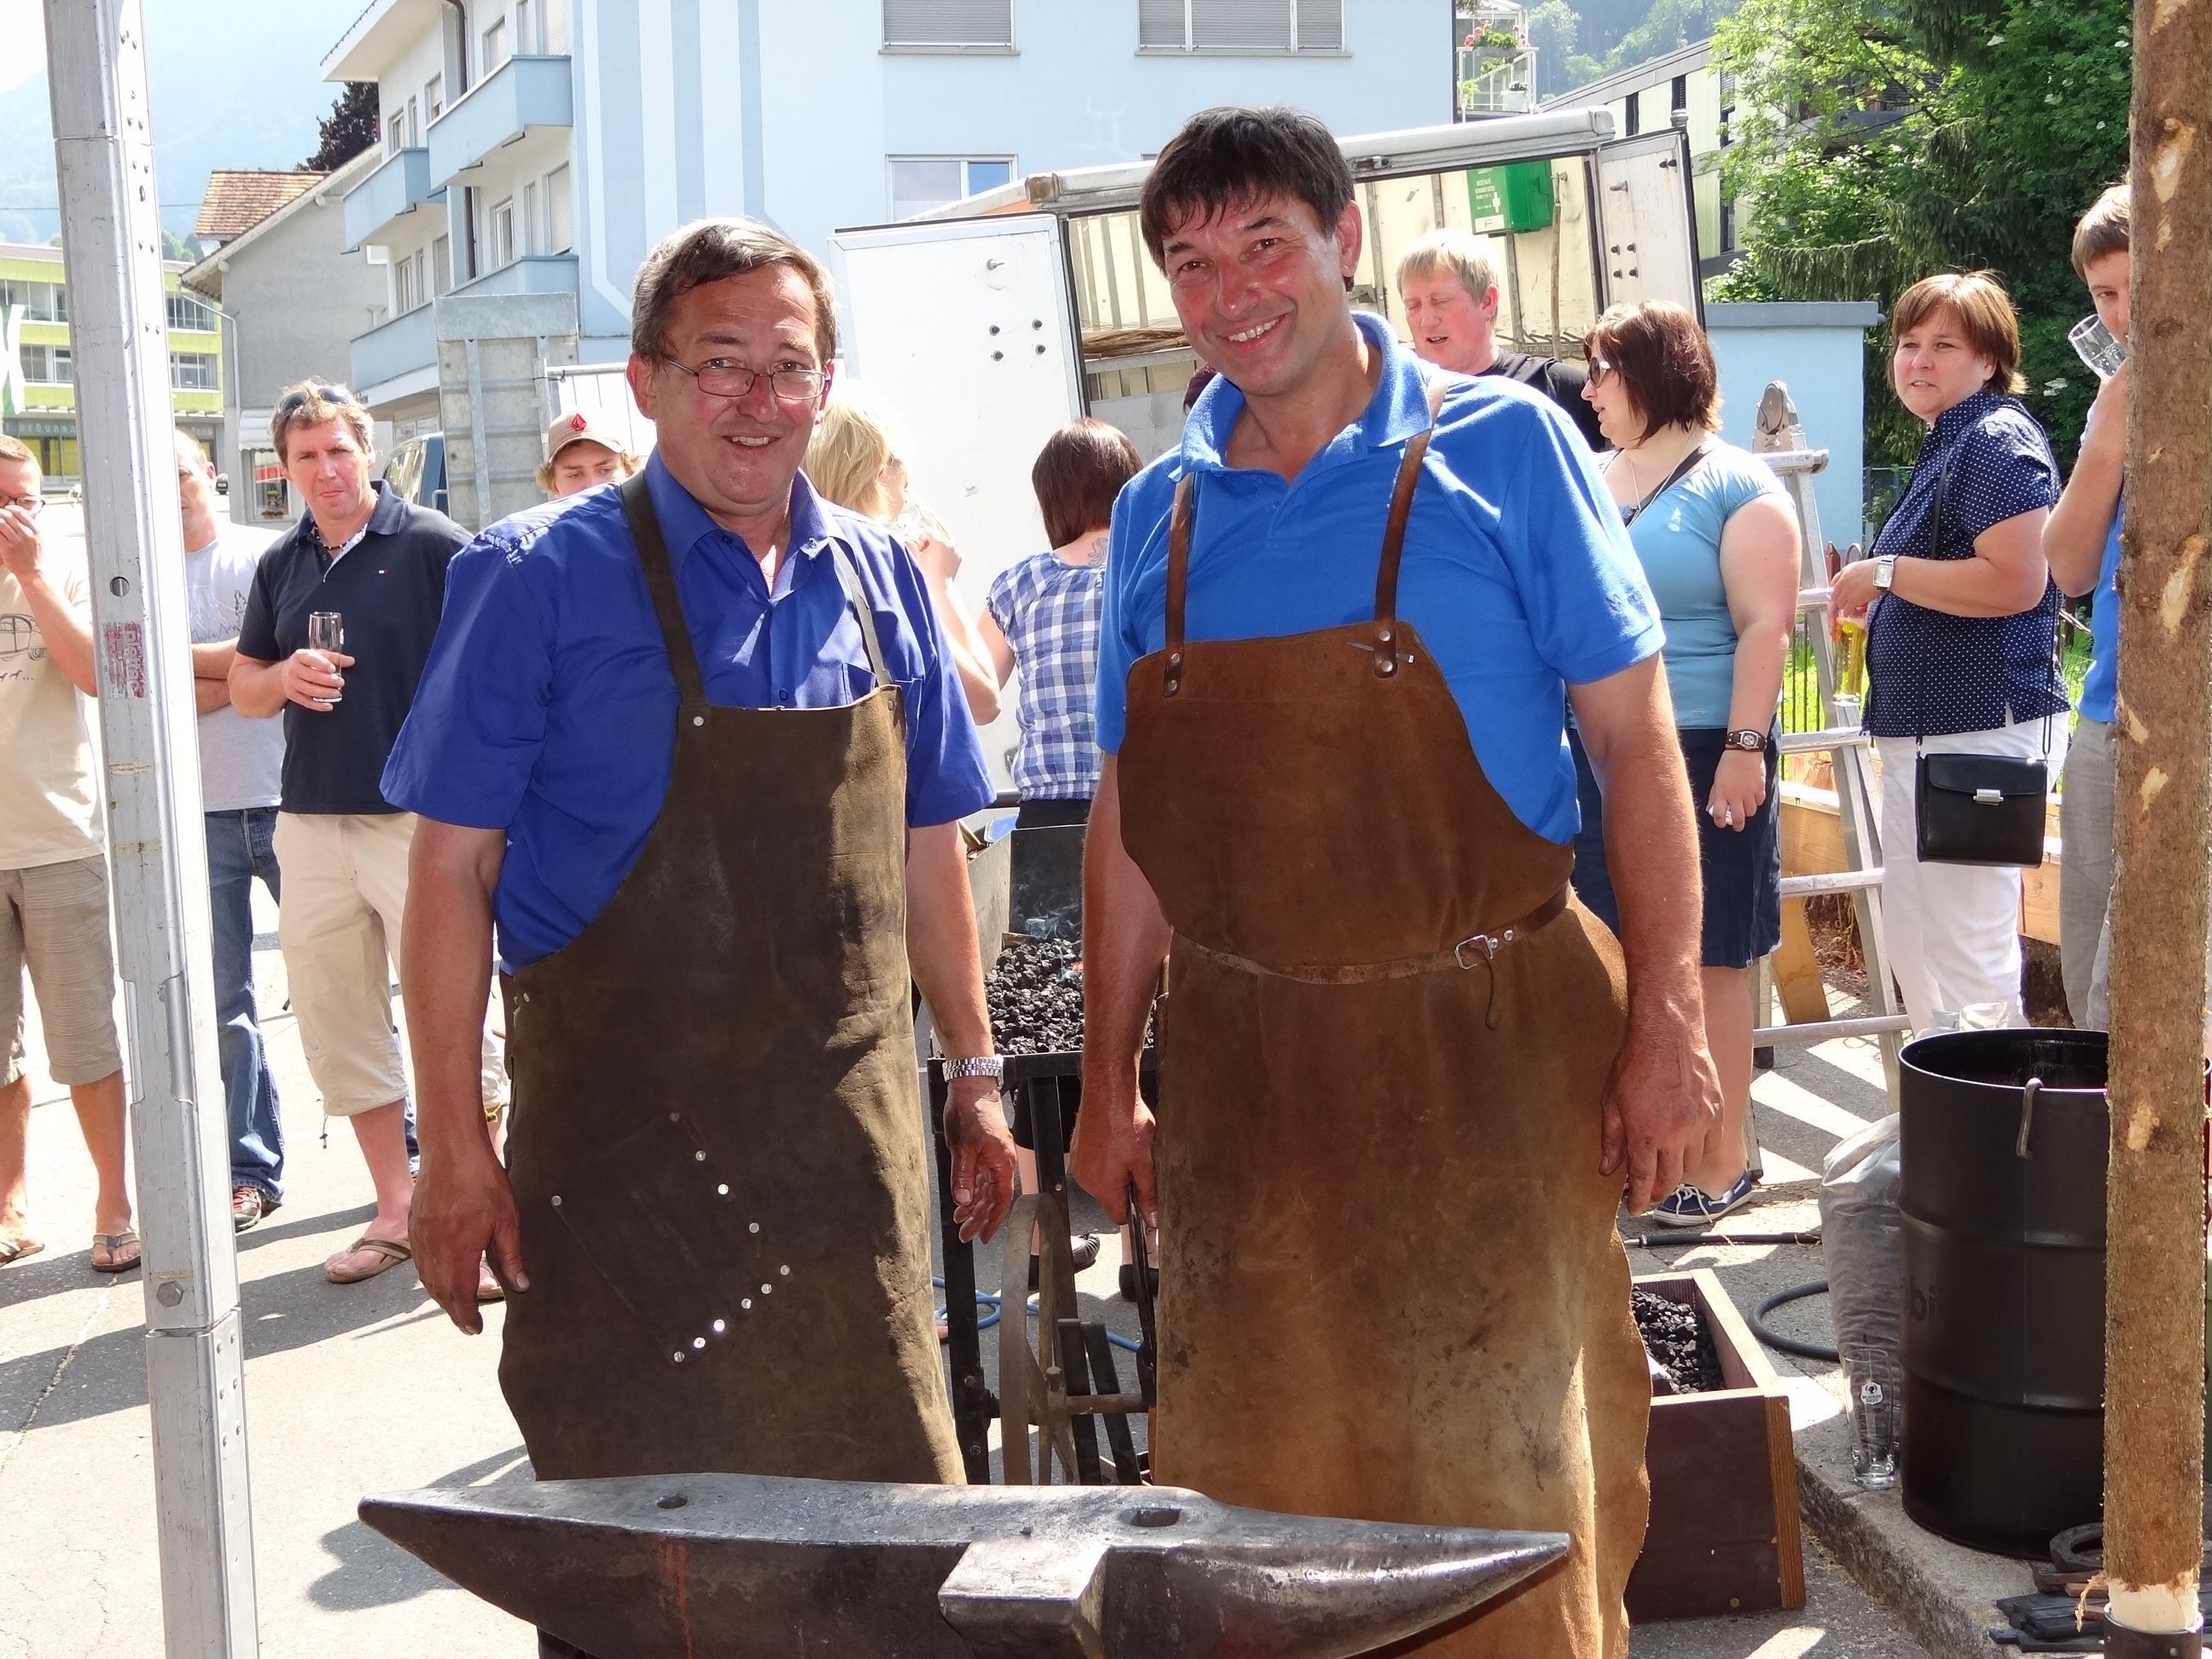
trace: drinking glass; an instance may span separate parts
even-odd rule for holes
[[[312,612],[308,617],[307,647],[323,653],[343,653],[344,649],[344,632],[342,613],[332,611]],[[318,700],[332,705],[343,700],[342,690]]]
[[[2111,379],[2128,357],[2128,347],[2110,332],[2100,318],[2093,314],[2082,319],[2069,331],[2068,340],[2085,364],[2102,380]]]

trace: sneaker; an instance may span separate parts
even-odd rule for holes
[[[249,1230],[280,1206],[277,1201],[260,1188],[247,1182],[242,1182],[234,1187],[232,1197],[232,1213],[234,1232],[241,1232]]]
[[[1101,1251],[1101,1243],[1096,1234],[1086,1233],[1071,1236],[1069,1254],[1073,1271],[1079,1273],[1096,1264]],[[1033,1254],[1029,1259],[1028,1289],[1035,1292],[1039,1287],[1040,1267],[1038,1256]]]
[[[1659,1225],[1678,1228],[1693,1228],[1709,1225],[1747,1200],[1757,1187],[1752,1173],[1747,1170],[1719,1196],[1706,1194],[1693,1184],[1685,1184],[1649,1212],[1649,1218]]]

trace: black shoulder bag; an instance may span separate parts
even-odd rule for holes
[[[2003,867],[2039,867],[2044,860],[2051,716],[2045,715],[2044,757],[2036,758],[1965,753],[1925,752],[1923,737],[1916,736],[1916,849],[1919,861]],[[1929,550],[1936,551],[1950,462],[1939,473],[1929,523]],[[1915,724],[1925,726],[1926,652],[1920,654]]]

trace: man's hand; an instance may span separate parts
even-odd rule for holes
[[[353,665],[355,659],[345,653],[303,648],[295,652],[281,666],[282,684],[287,700],[316,713],[328,713],[342,694],[344,683],[342,670]]]
[[[488,1142],[482,1154],[442,1159],[425,1156],[415,1193],[408,1232],[422,1285],[461,1332],[476,1335],[483,1328],[477,1297],[480,1262],[489,1260],[499,1280],[511,1294],[525,1293],[529,1287],[520,1244],[519,1217],[507,1175],[490,1153]]]
[[[1641,1213],[1676,1190],[1705,1159],[1707,1141],[1720,1122],[1721,1090],[1698,1018],[1685,1011],[1680,1017],[1639,1023],[1633,1018],[1604,1092],[1601,1172],[1609,1176],[1627,1168],[1626,1206],[1631,1213]]]
[[[1014,1144],[1006,1120],[997,1085],[991,1079],[960,1078],[952,1081],[945,1115],[945,1127],[951,1153],[954,1218],[963,1243],[989,1242],[1002,1224],[1015,1199],[1017,1182]]]
[[[28,586],[44,577],[41,562],[42,544],[35,516],[18,506],[0,507],[0,564],[22,585]]]
[[[1152,1150],[1155,1117],[1139,1095],[1133,1094],[1126,1103],[1116,1103],[1086,1085],[1082,1109],[1078,1115],[1069,1162],[1070,1174],[1097,1199],[1115,1225],[1128,1224],[1127,1193],[1133,1183],[1144,1226],[1157,1231],[1158,1211]]]

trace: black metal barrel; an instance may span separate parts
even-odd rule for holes
[[[1903,1502],[1908,1516],[1929,1530],[1977,1548],[2024,1557],[2043,1557],[2055,1533],[2100,1517],[2107,1137],[2106,1034],[2100,1032],[2026,1029],[1947,1033],[1909,1043],[1901,1056],[1901,1207],[1907,1299],[1904,1338]]]

